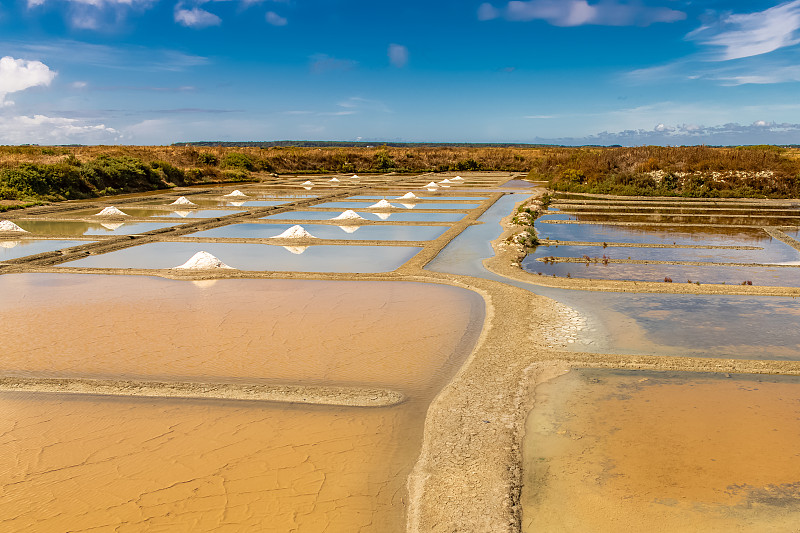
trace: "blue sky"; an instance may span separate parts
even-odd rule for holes
[[[310,0],[0,0],[0,144],[161,144],[198,140],[369,140],[447,142],[541,142],[575,144],[713,144],[800,143],[800,2],[651,0],[404,1]]]

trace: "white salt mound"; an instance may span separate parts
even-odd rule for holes
[[[201,250],[194,255],[185,263],[173,269],[177,269],[208,270],[221,268],[228,269],[232,269],[210,253]]]
[[[453,180],[450,181],[464,181],[463,177],[457,176],[451,179]]]
[[[116,216],[129,216],[120,210],[113,206],[108,206],[94,216],[105,216],[109,217]]]
[[[393,206],[385,199],[383,199],[378,202],[367,207],[372,208],[378,208],[382,209],[393,208]]]
[[[309,238],[316,238],[306,231],[302,226],[298,225],[294,225],[282,233],[271,238],[275,238],[294,239]]]
[[[403,195],[395,199],[401,200],[408,199],[417,199],[418,197],[413,192],[409,192]]]
[[[176,200],[169,205],[179,205],[194,206],[198,205],[188,200],[186,197],[182,196]]]
[[[11,221],[9,220],[0,221],[0,232],[21,232],[28,233],[28,232]]]
[[[340,182],[340,180],[338,180],[338,179],[334,177],[335,178],[333,178],[328,181],[333,182]]]
[[[303,181],[302,185],[311,186],[313,186],[314,185],[312,181],[308,180],[304,182]]]
[[[234,190],[234,191],[228,194],[224,195],[226,197],[243,197],[248,196],[239,190]]]
[[[439,184],[449,184],[452,182],[448,179],[445,179],[441,181],[440,180]]]
[[[423,187],[424,188],[438,188],[438,186],[434,181],[431,182]]]
[[[332,218],[331,220],[366,220],[353,210],[347,210],[337,216]]]
[[[354,174],[351,178],[352,179],[359,179],[359,176],[358,176]]]

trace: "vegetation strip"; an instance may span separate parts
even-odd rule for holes
[[[77,394],[157,398],[215,399],[260,401],[366,407],[383,407],[399,404],[405,399],[403,394],[388,389],[370,388],[240,384],[119,380],[109,380],[75,379],[2,377],[0,381],[0,392],[21,392]]]

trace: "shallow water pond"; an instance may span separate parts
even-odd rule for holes
[[[424,201],[435,201],[439,200],[458,201],[465,201],[476,202],[488,199],[487,197],[469,196],[426,195],[419,193],[413,193],[419,198],[411,199],[411,204],[415,201],[419,201],[420,205],[424,205]],[[408,202],[408,200],[402,200],[397,198],[409,191],[401,191],[381,196],[377,195],[357,195],[349,197],[348,200],[370,200],[377,201],[382,199],[386,199],[393,204],[398,204],[402,202]]]
[[[46,252],[50,252],[66,248],[87,244],[89,241],[51,240],[42,240],[26,239],[14,240],[13,238],[0,240],[0,261],[4,261],[14,259]]]
[[[244,212],[244,210],[228,209],[210,209],[182,208],[175,205],[173,210],[152,209],[122,206],[118,208],[127,215],[138,218],[207,218],[222,217],[237,213]],[[86,217],[93,216],[101,211],[97,209],[87,210],[72,211],[64,214],[65,217]],[[114,220],[115,223],[121,220]]]
[[[411,201],[412,208],[420,209],[439,210],[466,210],[473,209],[479,206],[479,203],[463,203],[423,202],[415,204]],[[327,202],[313,206],[324,209],[341,209],[364,210],[369,210],[370,203],[368,201],[360,202],[349,202],[344,201],[340,202]],[[388,200],[394,209],[407,209],[400,200]]]
[[[43,220],[17,220],[19,226],[35,235],[125,235],[142,233],[174,226],[178,223],[171,223],[127,222],[122,221],[96,222]]]
[[[437,238],[449,228],[444,226],[364,225],[366,226],[349,225],[343,220],[341,226],[317,224],[303,224],[304,229],[316,238],[327,239],[372,240],[405,241],[425,241]],[[278,235],[292,226],[288,224],[235,224],[191,234],[192,237],[215,238],[270,238]]]
[[[385,246],[333,246],[329,245],[303,246],[281,246],[262,244],[222,243],[156,242],[99,255],[92,256],[62,264],[63,267],[167,269],[183,264],[198,252],[205,251],[215,256],[230,267],[242,270],[265,271],[327,272],[371,273],[392,271],[406,262],[421,250],[417,247]]]
[[[644,531],[683,532],[706,531],[771,532],[793,531],[800,522],[800,471],[796,445],[800,436],[800,379],[793,377],[599,370],[576,370],[536,387],[536,406],[528,416],[523,446],[523,531]]]
[[[466,215],[462,213],[425,213],[411,212],[373,213],[366,211],[358,210],[357,213],[363,218],[374,221],[413,222],[456,222],[461,220]],[[339,215],[344,211],[333,210],[331,211],[291,211],[263,217],[263,219],[269,220],[273,219],[280,220],[330,220]]]

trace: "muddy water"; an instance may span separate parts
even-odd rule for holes
[[[678,532],[713,531],[762,532],[792,532],[800,521],[800,461],[797,456],[797,443],[800,439],[800,380],[794,378],[618,371],[577,370],[536,388],[536,406],[527,419],[524,443],[523,531],[559,532],[586,531],[605,532],[628,531]]]
[[[337,282],[289,280],[223,280],[193,283],[142,277],[78,275],[22,274],[0,276],[0,320],[4,325],[3,374],[99,377],[103,376],[232,381],[385,386],[404,392],[409,400],[392,408],[338,408],[247,402],[130,399],[11,393],[0,394],[0,446],[8,452],[0,463],[0,529],[12,531],[112,530],[133,531],[404,531],[406,477],[417,456],[427,404],[457,370],[475,342],[483,319],[483,299],[471,292],[447,286],[401,282]]]
[[[5,332],[0,370],[5,374],[116,378],[197,379],[328,384],[381,385],[413,394],[426,390],[451,370],[451,357],[466,330],[482,321],[482,299],[475,293],[448,286],[402,282],[343,282],[291,280],[221,280],[196,283],[149,277],[41,274],[0,275],[0,321]]]
[[[96,268],[123,268],[168,269],[181,265],[199,251],[207,251],[231,267],[241,270],[266,271],[336,272],[370,273],[393,271],[419,252],[420,248],[400,246],[343,246],[321,245],[307,247],[290,245],[286,247],[268,244],[156,242],[65,263],[61,266]]]

